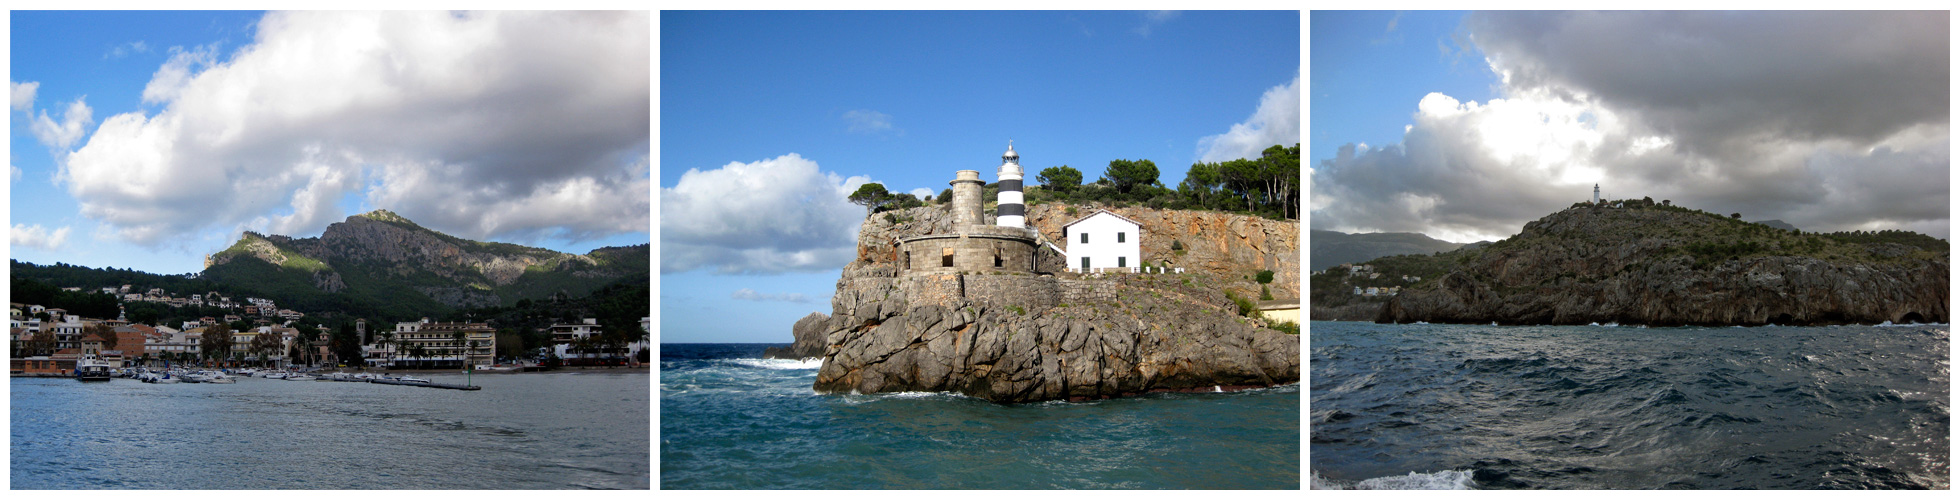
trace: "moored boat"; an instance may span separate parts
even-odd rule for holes
[[[84,359],[78,361],[76,367],[76,378],[81,381],[87,382],[100,381],[108,381],[112,378],[111,369],[107,363],[92,359]]]

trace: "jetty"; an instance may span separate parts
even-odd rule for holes
[[[378,378],[369,380],[370,383],[379,384],[440,388],[445,389],[468,390],[481,390],[480,386],[469,385],[449,384],[430,382],[418,382],[404,381],[393,379]]]

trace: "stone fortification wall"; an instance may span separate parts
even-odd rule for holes
[[[1035,270],[1038,258],[1032,233],[1021,229],[980,226],[970,226],[957,233],[920,236],[901,240],[897,256],[903,272],[963,271],[970,273],[1008,272],[1013,273],[1030,273]]]
[[[1001,307],[1018,306],[1028,311],[1038,311],[1053,307],[1059,303],[1062,295],[1057,279],[1051,276],[1036,276],[1021,274],[963,274],[949,272],[928,274],[910,274],[898,280],[897,289],[908,304],[933,304],[951,307],[966,303],[986,303]]]
[[[1105,283],[1094,281],[1078,279],[1067,279],[1065,280],[1058,280],[1061,303],[1080,304],[1107,301],[1112,301],[1116,298],[1115,288]]]

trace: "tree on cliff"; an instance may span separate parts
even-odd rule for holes
[[[867,207],[867,218],[879,207],[891,200],[892,196],[881,183],[868,183],[861,186],[858,190],[847,197],[849,202]]]
[[[1139,186],[1150,186],[1158,181],[1159,171],[1152,161],[1146,159],[1133,161],[1125,159],[1111,160],[1104,174],[1104,179],[1108,180],[1118,191],[1126,194],[1131,192]]]
[[[1069,192],[1080,185],[1082,178],[1081,172],[1066,165],[1061,165],[1047,168],[1041,171],[1038,176],[1038,180],[1045,188],[1058,192]]]

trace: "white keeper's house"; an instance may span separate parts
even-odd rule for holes
[[[1144,264],[1140,256],[1141,227],[1138,222],[1105,210],[1099,211],[1063,225],[1063,235],[1066,246],[1067,266],[1075,272],[1088,272],[1095,269],[1140,267]]]

